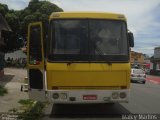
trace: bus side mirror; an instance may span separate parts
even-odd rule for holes
[[[134,33],[128,32],[128,38],[130,47],[134,47],[134,38],[133,34]]]

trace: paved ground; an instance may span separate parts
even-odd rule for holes
[[[7,68],[4,69],[5,75],[1,78],[0,79],[0,84],[5,86],[8,90],[8,94],[3,95],[5,96],[0,96],[0,113],[3,112],[7,112],[9,109],[16,108],[19,106],[18,101],[21,99],[28,99],[28,96],[26,92],[20,92],[21,83],[23,83],[24,79],[25,76],[26,78],[27,73],[25,69],[17,69],[11,68],[13,69]]]
[[[156,84],[160,84],[160,76],[147,75],[146,81],[147,80],[151,82]]]

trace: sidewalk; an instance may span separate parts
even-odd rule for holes
[[[3,96],[0,96],[0,113],[3,112],[8,112],[8,110],[15,108],[17,108],[21,105],[17,102],[21,99],[28,99],[28,93],[26,92],[21,92],[20,90],[21,86],[21,82],[22,84],[24,80],[24,76],[25,78],[27,74],[26,70],[21,69],[9,68],[5,68],[4,71],[5,75],[1,78],[0,79],[0,84],[5,86],[6,89],[7,87],[8,93]]]

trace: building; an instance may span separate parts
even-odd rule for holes
[[[152,64],[150,68],[150,74],[159,75],[160,75],[160,47],[155,47],[154,50],[154,55],[155,56],[151,57],[151,62]]]
[[[2,31],[11,31],[11,29],[6,21],[0,13],[0,78],[4,73],[4,71],[3,70],[5,62],[4,61],[4,45],[5,47],[4,38],[2,36]]]
[[[144,55],[142,53],[131,51],[130,54],[130,60],[131,64],[140,64],[140,65],[144,64],[145,60],[144,62]]]

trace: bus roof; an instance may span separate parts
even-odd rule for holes
[[[126,19],[124,15],[122,14],[113,13],[99,12],[55,12],[50,15],[50,19],[61,19],[65,18],[63,19],[69,18],[73,19],[78,18],[83,19],[87,18],[94,19],[107,19],[118,20],[122,20],[126,21]]]

